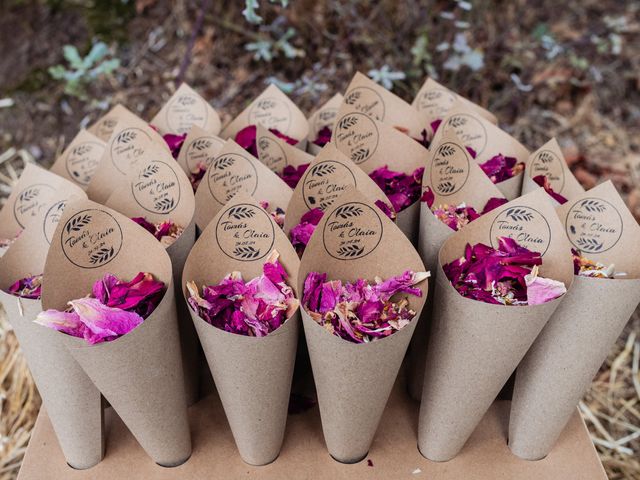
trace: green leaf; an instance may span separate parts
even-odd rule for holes
[[[92,47],[90,51],[84,59],[83,64],[86,69],[90,68],[104,58],[109,52],[107,45],[103,42],[96,42]]]
[[[69,63],[72,68],[79,69],[83,67],[83,62],[80,56],[76,47],[72,45],[65,45],[63,48],[63,56]]]
[[[51,77],[57,80],[59,80],[64,79],[67,72],[67,70],[61,65],[57,65],[49,67],[48,72]]]
[[[245,8],[242,12],[243,15],[248,22],[252,24],[258,24],[262,23],[263,19],[257,12],[259,5],[258,0],[245,0]]]

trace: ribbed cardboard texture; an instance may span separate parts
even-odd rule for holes
[[[59,191],[66,194],[84,196],[83,190],[68,180],[31,163],[27,163],[18,181],[13,187],[10,195],[0,211],[0,238],[7,239],[13,239],[24,229],[32,223],[37,221],[51,206],[51,199],[59,195]]]
[[[310,164],[294,190],[286,211],[284,230],[288,236],[293,227],[299,224],[302,216],[311,209],[316,208],[326,211],[341,194],[352,185],[365,195],[372,204],[379,200],[390,206],[390,203],[384,193],[371,178],[360,169],[346,156],[336,148],[334,144],[328,142]]]
[[[426,115],[429,123],[438,120],[442,120],[447,117],[452,108],[459,105],[476,114],[484,118],[493,124],[497,124],[497,119],[492,113],[440,84],[435,81],[431,78],[427,78],[413,100],[412,105],[416,109]]]
[[[452,130],[440,137],[440,143],[432,144],[427,161],[423,178],[423,190],[430,188],[434,195],[434,206],[445,204],[458,205],[464,202],[467,206],[474,207],[479,214],[491,197],[504,198],[502,194],[474,161],[462,143]],[[418,251],[426,267],[431,273],[430,293],[422,312],[422,316],[410,345],[410,366],[408,378],[408,385],[411,396],[418,401],[421,397],[426,357],[428,329],[431,322],[431,313],[433,308],[435,284],[433,280],[437,272],[437,256],[442,245],[455,231],[437,218],[425,202],[420,202],[420,213]]]
[[[543,175],[547,177],[553,191],[561,195],[570,200],[582,194],[584,189],[573,175],[567,164],[561,149],[555,138],[554,137],[529,156],[525,165],[524,177],[522,187],[522,193],[524,194],[541,187],[533,181],[533,178]],[[556,207],[560,204],[550,196],[548,197]]]
[[[207,170],[195,194],[196,208],[195,216],[197,228],[204,230],[208,224],[217,214],[227,202],[240,192],[246,193],[252,196],[258,201],[268,201],[270,211],[279,208],[285,210],[291,196],[291,190],[284,181],[258,160],[232,140],[228,140]]]
[[[445,276],[442,266],[462,256],[467,243],[474,244],[481,242],[496,247],[498,236],[508,236],[518,241],[520,245],[542,254],[543,262],[540,268],[540,276],[560,281],[569,289],[573,280],[573,265],[569,251],[570,245],[563,228],[545,192],[538,190],[493,210],[452,235],[445,241],[439,253],[432,322],[430,329],[418,433],[418,443],[421,453],[431,460],[440,461],[450,460],[459,452],[552,314],[564,298],[559,298],[541,305],[527,306],[494,305],[463,297],[458,293]]]
[[[332,334],[313,320],[305,310],[301,308],[302,319],[316,387],[324,437],[329,453],[340,462],[351,463],[359,461],[366,456],[371,446],[392,388],[427,295],[428,284],[426,280],[417,285],[423,292],[422,297],[408,296],[409,305],[417,314],[407,326],[387,337],[363,344],[351,343]],[[361,278],[371,281],[377,276],[385,279],[408,270],[425,271],[418,254],[396,225],[374,206],[366,196],[350,187],[329,208],[315,230],[301,260],[298,283],[302,295],[304,282],[310,272],[325,272],[329,280],[355,281]]]
[[[131,279],[139,272],[149,272],[166,284],[166,293],[152,314],[137,328],[115,340],[90,346],[82,339],[56,332],[58,338],[114,408],[151,458],[161,465],[172,466],[183,462],[191,455],[191,443],[188,423],[170,259],[161,244],[141,227],[115,211],[91,201],[69,202],[55,231],[44,269],[45,280],[42,298],[43,308],[64,310],[69,300],[83,297],[91,292],[92,284],[107,272],[124,279]]]
[[[157,114],[153,118],[150,123],[156,127],[163,134],[181,134],[188,133],[193,126],[197,126],[210,133],[215,135],[219,134],[221,127],[221,122],[218,114],[203,97],[185,83],[182,83]]]
[[[199,371],[198,343],[191,319],[181,294],[180,285],[183,268],[189,253],[195,242],[195,199],[189,180],[186,175],[168,152],[155,148],[144,152],[119,188],[117,188],[107,200],[105,205],[130,218],[143,217],[152,224],[170,220],[185,229],[176,241],[165,248],[171,260],[180,334],[182,359],[185,377],[185,388],[188,404],[193,404],[197,400]]]
[[[49,170],[54,173],[73,182],[82,188],[83,190],[87,188],[98,166],[103,155],[106,146],[105,142],[88,131],[83,129],[78,133],[60,156],[56,160]]]
[[[572,247],[582,251],[585,257],[608,265],[615,262],[617,272],[627,272],[626,276],[613,279],[575,277],[574,285],[535,341],[517,370],[509,428],[509,445],[513,453],[525,459],[536,460],[544,457],[551,451],[557,439],[617,338],[640,301],[640,228],[610,181],[575,197],[557,210]]]
[[[336,93],[325,103],[311,114],[308,118],[309,129],[307,149],[311,154],[316,155],[319,153],[322,147],[313,143],[318,137],[318,133],[325,127],[328,127],[332,130],[338,110],[344,98],[341,93]]]
[[[357,71],[346,90],[343,103],[351,107],[351,111],[356,111],[367,115],[374,119],[398,130],[416,139],[421,139],[425,130],[430,138],[432,133],[427,116],[414,108],[399,97],[361,73]]]
[[[198,172],[201,167],[208,167],[222,148],[225,142],[219,137],[204,130],[198,126],[194,125],[190,130],[186,137],[177,159],[179,165],[188,176]]]
[[[298,167],[302,165],[308,164],[314,159],[313,155],[309,154],[297,147],[289,144],[272,133],[262,125],[258,123],[256,133],[256,147],[258,155],[258,159],[272,171],[277,174],[281,174],[283,170],[286,166]]]
[[[190,312],[201,342],[241,458],[250,465],[264,465],[272,462],[279,454],[284,436],[300,322],[298,309],[277,329],[264,337],[258,338],[227,332],[209,324],[190,308]],[[271,252],[275,250],[280,254],[279,260],[289,275],[288,283],[298,297],[297,277],[299,261],[295,251],[282,231],[267,212],[250,196],[241,192],[233,198],[214,218],[198,239],[186,263],[181,285],[185,300],[190,296],[185,284],[193,280],[200,290],[204,285],[217,285],[226,275],[238,270],[246,281],[261,275],[264,263]]]
[[[528,150],[514,138],[481,116],[468,110],[461,105],[455,105],[436,131],[432,144],[439,144],[441,136],[452,129],[461,141],[476,152],[476,163],[481,164],[498,154],[514,157],[520,162],[526,162],[530,155]],[[523,172],[496,185],[507,199],[512,200],[518,197],[521,192]]]
[[[416,426],[419,406],[404,395],[404,385],[399,381],[395,386],[381,421],[379,431],[369,453],[372,466],[366,461],[353,464],[343,464],[335,461],[325,452],[317,407],[289,418],[283,448],[279,458],[268,466],[250,467],[239,457],[220,402],[214,395],[201,401],[189,411],[195,447],[192,457],[184,465],[168,470],[151,462],[112,410],[108,409],[106,417],[110,432],[105,460],[89,471],[73,470],[66,465],[54,437],[46,411],[42,411],[36,423],[19,475],[19,480],[41,480],[43,471],[47,471],[47,480],[108,480],[124,478],[128,480],[162,480],[215,478],[277,480],[285,478],[309,478],[327,480],[379,480],[400,479],[473,480],[606,480],[606,475],[580,415],[576,410],[552,453],[541,461],[527,462],[511,454],[506,444],[509,402],[496,402],[491,407],[459,456],[447,463],[431,462],[420,455],[416,447]]]
[[[103,155],[86,190],[90,199],[99,203],[104,203],[111,194],[125,179],[130,167],[134,166],[137,161],[145,151],[151,148],[157,148],[169,151],[168,147],[161,135],[152,128],[143,120],[133,114],[129,114],[120,119],[114,128],[111,136],[108,141]]]
[[[75,468],[82,469],[88,468],[100,462],[104,454],[101,394],[77,363],[58,340],[56,332],[33,322],[42,309],[40,299],[26,299],[5,292],[17,280],[43,272],[50,239],[46,236],[50,231],[50,224],[57,222],[67,200],[59,196],[65,192],[56,191],[59,198],[50,197],[48,202],[49,208],[41,212],[33,223],[28,226],[0,260],[0,300],[18,340],[52,424],[66,461]]]
[[[87,129],[90,133],[94,135],[104,142],[107,142],[110,138],[117,124],[120,120],[133,119],[134,122],[138,117],[133,113],[121,104],[117,104]]]
[[[255,99],[233,120],[223,128],[220,136],[225,139],[234,138],[238,132],[247,126],[261,124],[268,129],[275,129],[291,138],[298,140],[298,146],[304,149],[306,145],[306,139],[309,132],[309,127],[305,116],[295,104],[276,86],[271,84]]]
[[[364,113],[359,112],[345,101],[338,114],[331,142],[341,151],[368,174],[381,167],[386,165],[389,169],[410,174],[416,169],[425,165],[428,150],[408,135],[402,133],[396,129],[378,121]],[[397,214],[397,224],[414,245],[417,245],[419,210],[419,202],[417,201]]]

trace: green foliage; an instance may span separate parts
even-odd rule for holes
[[[63,47],[63,54],[70,68],[60,65],[51,66],[48,71],[51,77],[64,82],[64,92],[69,95],[82,99],[87,99],[86,88],[89,83],[105,75],[112,74],[120,65],[120,60],[116,58],[108,59],[109,53],[109,49],[105,43],[101,42],[96,42],[88,53],[83,59],[80,55],[76,47],[72,45],[67,45]]]

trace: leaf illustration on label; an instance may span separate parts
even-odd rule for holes
[[[354,257],[361,255],[364,251],[364,246],[352,245],[347,245],[339,248],[337,252],[339,256],[347,258]]]
[[[198,151],[202,151],[208,148],[212,145],[212,141],[205,139],[198,139],[192,143],[192,147]]]
[[[595,200],[588,199],[581,202],[580,206],[585,208],[587,211],[592,213],[596,212],[601,213],[605,211],[606,211],[606,206],[599,202]]]
[[[196,99],[190,96],[186,95],[182,96],[181,96],[177,99],[177,103],[178,103],[184,106],[194,105],[197,101]]]
[[[455,183],[453,183],[449,181],[446,181],[442,182],[436,187],[439,193],[446,194],[444,193],[449,193],[453,192],[456,186]]]
[[[537,158],[544,164],[553,162],[554,158],[549,152],[545,151],[544,151],[539,154]]]
[[[357,116],[346,116],[339,122],[338,127],[341,129],[346,129],[350,128],[354,126],[358,123],[358,119]]]
[[[135,131],[131,130],[125,130],[118,135],[116,139],[116,142],[125,144],[130,142],[134,140],[135,139],[137,135]]]
[[[156,165],[147,165],[142,171],[140,175],[145,178],[148,178],[158,173],[160,168]]]
[[[357,217],[363,214],[363,210],[361,208],[354,205],[345,205],[338,208],[336,211],[335,215],[343,219]]]
[[[72,153],[75,155],[83,155],[90,152],[92,149],[92,145],[82,144],[73,149]]]
[[[98,250],[92,254],[91,254],[89,262],[93,265],[100,265],[107,262],[110,258],[114,256],[115,252],[113,247],[103,247]]]
[[[599,242],[592,238],[587,238],[581,237],[576,240],[577,245],[591,253],[599,251],[604,247],[604,242]]]
[[[34,199],[38,196],[40,192],[39,188],[28,188],[19,195],[19,200],[22,202],[28,202]]]
[[[515,207],[508,210],[505,215],[515,221],[526,222],[533,220],[533,214],[522,208]]]
[[[443,156],[444,157],[448,157],[455,154],[456,150],[454,147],[449,144],[444,144],[440,146],[438,150],[438,154]]]
[[[324,163],[323,163],[316,165],[311,171],[311,175],[314,176],[319,177],[323,177],[334,173],[336,169],[336,167],[332,165]]]
[[[224,170],[229,167],[233,165],[235,163],[235,159],[231,157],[220,157],[215,160],[213,166],[214,164],[214,169],[219,170]]]
[[[320,203],[319,208],[323,211],[324,211],[332,205],[332,202],[324,202],[324,201]]]
[[[269,140],[265,138],[261,138],[258,142],[258,147],[262,150],[264,150],[268,148],[269,146]]]
[[[351,105],[355,104],[360,98],[361,96],[361,92],[359,91],[354,91],[350,93],[349,93],[344,100],[346,104]]]
[[[228,214],[229,216],[239,220],[244,219],[253,218],[255,215],[255,211],[250,208],[242,206],[237,206],[239,207],[234,207],[230,209]]]
[[[463,117],[454,117],[450,119],[448,123],[451,127],[456,128],[466,125],[467,121],[467,119]]]
[[[157,211],[161,213],[164,212],[171,210],[175,206],[175,202],[173,198],[165,198],[155,202],[155,207]]]
[[[247,259],[252,259],[257,257],[261,252],[250,246],[239,246],[234,249],[233,252],[238,258]]]
[[[351,159],[356,163],[360,163],[368,158],[370,152],[371,151],[367,148],[362,147],[357,149],[351,153]]]
[[[85,226],[90,223],[91,219],[92,219],[91,215],[85,214],[84,215],[72,218],[66,225],[66,230],[68,234],[72,231],[79,231]]]

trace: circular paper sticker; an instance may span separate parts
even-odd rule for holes
[[[207,179],[210,192],[213,197],[218,203],[223,204],[227,203],[235,194],[241,191],[253,195],[257,188],[257,171],[251,161],[239,154],[231,153],[221,155],[214,159],[209,169]]]
[[[66,204],[66,200],[61,200],[50,207],[45,216],[43,223],[43,230],[46,241],[51,244],[54,232],[60,220]]]
[[[383,121],[385,114],[385,106],[382,97],[374,90],[368,87],[356,87],[345,94],[344,102],[348,105],[352,105],[356,110],[380,121]]]
[[[178,178],[174,170],[166,163],[162,161],[152,161],[141,170],[131,185],[133,196],[136,202],[146,211],[157,214],[167,214],[175,210],[180,200],[181,193]]]
[[[613,205],[605,200],[597,198],[586,198],[577,202],[570,208],[565,221],[565,225],[567,236],[574,247],[584,253],[602,253],[608,251],[617,244],[621,237],[623,229],[623,223],[621,215]]]
[[[340,196],[349,186],[356,186],[356,180],[354,174],[346,166],[339,162],[332,160],[327,160],[315,164],[312,168],[308,169],[302,181],[302,194],[305,203],[308,209],[319,208],[324,211],[332,205],[336,198]]]
[[[458,138],[462,141],[465,146],[472,148],[475,152],[477,158],[484,150],[487,143],[487,133],[485,127],[479,120],[472,116],[467,114],[462,113],[451,116],[447,119],[443,127],[443,134],[452,129]]]
[[[67,259],[76,266],[87,269],[100,267],[109,263],[116,257],[122,248],[123,238],[121,227],[112,215],[104,211],[96,209],[89,209],[78,212],[67,221],[62,230],[61,241],[63,252]]]
[[[336,145],[340,151],[346,152],[353,162],[357,164],[361,164],[370,158],[375,152],[378,146],[379,134],[377,127],[372,119],[366,115],[361,113],[353,113],[343,116],[337,123],[335,137]]]
[[[223,141],[215,137],[200,137],[187,145],[185,157],[187,166],[190,172],[197,172],[201,166],[208,168],[215,157],[217,152],[224,145]]]
[[[424,92],[419,98],[417,104],[417,110],[424,112],[433,120],[442,119],[452,107],[456,100],[456,95],[452,92],[445,90],[446,89],[435,88]]]
[[[556,153],[550,150],[545,150],[538,152],[531,162],[529,169],[529,174],[532,179],[540,175],[546,176],[554,192],[560,193],[564,187],[565,179],[565,172],[563,166],[563,161],[558,157]]]
[[[194,124],[202,128],[206,126],[208,114],[207,106],[204,100],[192,94],[185,93],[177,96],[172,99],[167,106],[166,113],[166,121],[171,131],[177,134],[187,133]]]
[[[365,204],[358,202],[351,202],[339,206],[331,212],[324,227],[323,234],[323,241],[325,249],[333,258],[344,260],[353,260],[364,257],[374,251],[381,242],[383,229],[381,219],[375,209]]]
[[[65,159],[65,167],[70,177],[76,182],[82,185],[88,185],[99,164],[104,151],[104,146],[100,143],[88,141],[79,144],[73,147],[67,155]]]
[[[258,152],[258,157],[262,163],[266,165],[271,170],[277,173],[281,172],[288,163],[286,155],[281,145],[272,138],[265,135],[257,139],[256,145]]]
[[[216,240],[221,250],[229,257],[235,260],[246,261],[253,261],[261,259],[271,252],[275,241],[275,232],[271,218],[263,209],[251,204],[240,204],[229,208],[221,215],[216,226]]]
[[[259,123],[268,129],[275,129],[284,134],[288,133],[291,123],[291,114],[289,106],[283,101],[279,99],[270,97],[259,100],[252,105],[248,113],[249,124],[254,125]]]
[[[35,184],[27,187],[19,193],[14,203],[13,209],[15,218],[20,227],[24,228],[28,219],[37,216],[41,210],[45,207],[45,200],[49,194],[53,194],[55,190],[52,186],[45,184]]]
[[[111,145],[111,157],[114,167],[121,173],[125,175],[131,165],[134,165],[138,158],[143,154],[145,149],[152,141],[150,136],[145,132],[138,128],[133,127],[122,130],[115,138]]]
[[[532,251],[539,252],[544,255],[548,249],[551,241],[551,230],[547,221],[541,213],[531,207],[525,206],[514,206],[506,209],[499,213],[492,223],[490,231],[490,241],[492,246],[498,249],[498,237],[508,237],[517,241],[519,245]]]
[[[448,142],[439,146],[436,152],[432,165],[430,174],[432,187],[437,194],[443,196],[449,196],[459,191],[465,184],[469,176],[469,171],[470,167],[468,158],[464,148],[454,143]]]

